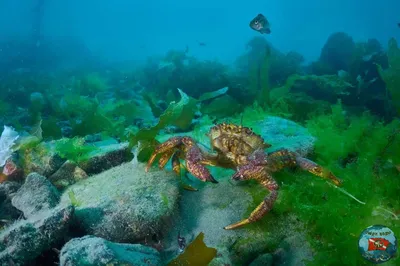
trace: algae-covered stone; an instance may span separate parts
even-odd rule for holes
[[[57,188],[62,189],[67,187],[75,183],[80,180],[84,179],[88,177],[87,173],[73,162],[68,160],[52,175],[48,178]]]
[[[306,128],[290,120],[285,119],[278,117],[270,116],[265,119],[259,122],[257,127],[260,128],[260,132],[257,132],[263,137],[266,142],[271,144],[273,146],[267,151],[273,151],[282,148],[288,149],[292,151],[298,152],[300,155],[304,156],[311,152],[314,146],[315,138],[310,134]]]
[[[53,209],[41,212],[36,215],[31,217],[27,220],[20,220],[16,222],[9,227],[0,232],[0,265],[32,265],[31,262],[45,251],[51,248],[56,243],[66,235],[73,213],[73,206],[67,206],[63,207],[59,206]]]
[[[12,200],[13,206],[22,211],[25,217],[27,218],[34,215],[38,212],[48,210],[54,207],[59,203],[60,195],[56,188],[43,176],[37,173],[32,173],[27,176],[24,184],[21,187],[16,193]]]
[[[21,214],[22,213],[11,204],[11,201],[15,194],[18,190],[20,188],[20,184],[15,182],[8,181],[1,183],[0,184],[0,221],[0,229],[3,223],[7,223],[10,221],[18,219],[18,218]]]
[[[133,156],[130,150],[128,143],[117,143],[99,142],[95,142],[94,145],[99,148],[89,154],[90,159],[84,162],[79,163],[79,167],[83,169],[87,174],[96,174],[129,161],[132,160]]]
[[[73,202],[76,207],[76,217],[80,225],[86,233],[101,237],[111,241],[124,242],[140,240],[157,233],[166,227],[177,205],[178,193],[178,178],[171,172],[154,170],[146,173],[143,164],[130,162],[108,170],[97,175],[92,176],[71,186],[63,193],[61,202]]]
[[[60,253],[60,266],[73,266],[77,265],[84,266],[90,266],[95,265],[99,266],[118,265],[152,266],[162,265],[159,252],[152,248],[137,244],[121,244],[108,241],[98,237],[90,236],[83,236],[85,237],[72,239],[64,245]]]
[[[51,175],[58,170],[61,166],[66,160],[62,158],[56,153],[55,146],[55,142],[43,142],[36,146],[35,148],[24,153],[24,166],[25,174],[28,174],[32,172],[35,172],[42,175],[47,177]]]

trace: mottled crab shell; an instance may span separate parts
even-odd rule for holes
[[[254,152],[254,151],[267,148],[271,146],[270,144],[264,142],[263,138],[255,133],[248,127],[243,127],[239,125],[222,123],[216,125],[211,128],[208,134],[212,148],[212,149],[225,156],[229,159],[237,164],[240,164],[246,160],[246,157]]]

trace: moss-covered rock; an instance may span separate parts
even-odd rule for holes
[[[178,180],[174,174],[170,172],[160,171],[153,171],[146,173],[143,165],[139,163],[126,163],[110,169],[97,175],[92,176],[69,187],[62,195],[61,202],[69,204],[71,201],[76,207],[76,217],[79,224],[86,233],[105,238],[110,241],[124,242],[141,240],[146,238],[150,238],[169,226],[169,222],[172,217],[177,206],[178,192]]]
[[[43,212],[41,212],[27,220],[19,220],[0,232],[0,265],[32,265],[33,261],[45,251],[49,249],[65,237],[70,224],[71,219],[74,210],[72,206],[57,207]]]
[[[76,265],[87,266],[98,265],[96,266],[123,265],[132,265],[143,266],[154,265],[152,266],[162,265],[159,252],[155,249],[137,244],[125,244],[115,243],[93,236],[85,236],[81,238],[74,238],[64,245],[60,253],[60,266],[72,266]]]

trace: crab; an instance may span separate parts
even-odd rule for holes
[[[205,166],[213,166],[233,169],[237,171],[230,177],[236,181],[251,180],[249,179],[257,180],[259,184],[270,192],[245,220],[223,227],[228,230],[236,229],[259,220],[271,210],[277,198],[279,186],[272,176],[273,173],[287,167],[298,167],[315,175],[333,182],[336,186],[340,186],[342,182],[329,170],[308,159],[301,156],[295,152],[285,149],[280,149],[269,153],[264,150],[272,146],[265,142],[261,136],[254,133],[252,129],[235,124],[221,123],[212,127],[206,135],[209,137],[212,150],[208,151],[198,144],[193,138],[186,136],[178,136],[172,137],[157,146],[151,156],[145,170],[147,173],[159,154],[159,168],[163,169],[167,163],[171,158],[172,168],[177,175],[180,175],[181,167],[180,159],[185,160],[186,169],[195,177],[200,180],[206,182],[219,183]]]

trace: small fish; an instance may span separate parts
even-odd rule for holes
[[[400,29],[400,23],[397,23],[397,25]]]
[[[199,46],[206,46],[206,43],[198,41],[197,41]]]
[[[261,33],[262,34],[271,34],[270,25],[267,19],[264,15],[260,14],[258,14],[250,23],[249,25],[252,29]]]

